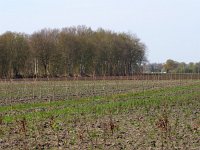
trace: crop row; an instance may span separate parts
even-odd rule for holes
[[[199,82],[188,83],[183,84],[173,83],[169,86],[162,87],[142,91],[114,94],[107,96],[100,96],[81,98],[76,100],[44,102],[9,105],[0,107],[0,148],[3,149],[183,149],[187,147],[187,149],[199,149],[200,114],[199,112],[200,86]]]
[[[32,102],[51,101],[59,100],[64,99],[77,99],[87,97],[118,94],[120,93],[135,92],[158,88],[168,87],[180,85],[191,84],[198,81],[187,80],[183,81],[158,81],[138,80],[140,81],[132,80],[107,80],[103,81],[40,81],[32,82],[28,81],[14,82],[0,82],[0,105],[9,105],[17,103],[28,103]]]

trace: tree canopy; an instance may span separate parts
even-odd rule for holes
[[[145,56],[146,48],[144,44],[135,35],[128,33],[118,33],[107,30],[101,28],[95,31],[88,27],[84,26],[78,26],[76,27],[72,27],[64,28],[60,30],[56,29],[43,29],[30,35],[26,34],[11,32],[7,32],[1,35],[0,36],[0,78],[34,77],[35,76],[41,77],[80,76],[90,76],[95,75],[100,76],[104,75],[111,76],[122,75],[120,76],[130,75],[141,71],[141,63],[146,60]]]

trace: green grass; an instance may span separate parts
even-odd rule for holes
[[[67,100],[47,102],[34,103],[22,104],[18,104],[11,106],[4,106],[0,107],[0,112],[3,116],[4,121],[10,122],[18,118],[26,117],[29,120],[36,118],[39,119],[43,119],[53,115],[58,116],[60,118],[73,116],[74,114],[78,115],[82,114],[87,115],[104,115],[110,113],[114,114],[127,112],[131,109],[138,107],[144,107],[159,106],[163,103],[177,103],[180,101],[184,101],[186,102],[195,97],[199,97],[200,88],[200,84],[193,84],[195,85],[180,86],[168,88],[149,90],[142,92],[133,93],[119,94],[115,94],[111,96],[97,96],[88,98],[84,98],[73,100]],[[12,114],[12,112],[17,112],[17,114]]]

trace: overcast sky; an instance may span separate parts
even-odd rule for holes
[[[85,25],[94,29],[100,27],[118,32],[130,32],[136,34],[146,45],[148,49],[147,53],[147,57],[150,62],[164,62],[170,58],[178,61],[193,62],[200,62],[200,0],[0,0],[0,34],[1,34],[7,31],[12,31],[30,33],[45,28],[59,28],[81,25]]]

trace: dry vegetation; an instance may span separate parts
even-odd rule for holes
[[[0,82],[0,97],[1,101],[0,114],[0,149],[117,149],[167,149],[194,149],[198,150],[200,147],[200,106],[200,82],[196,80],[156,81],[115,80],[113,81],[65,81],[15,82]]]

